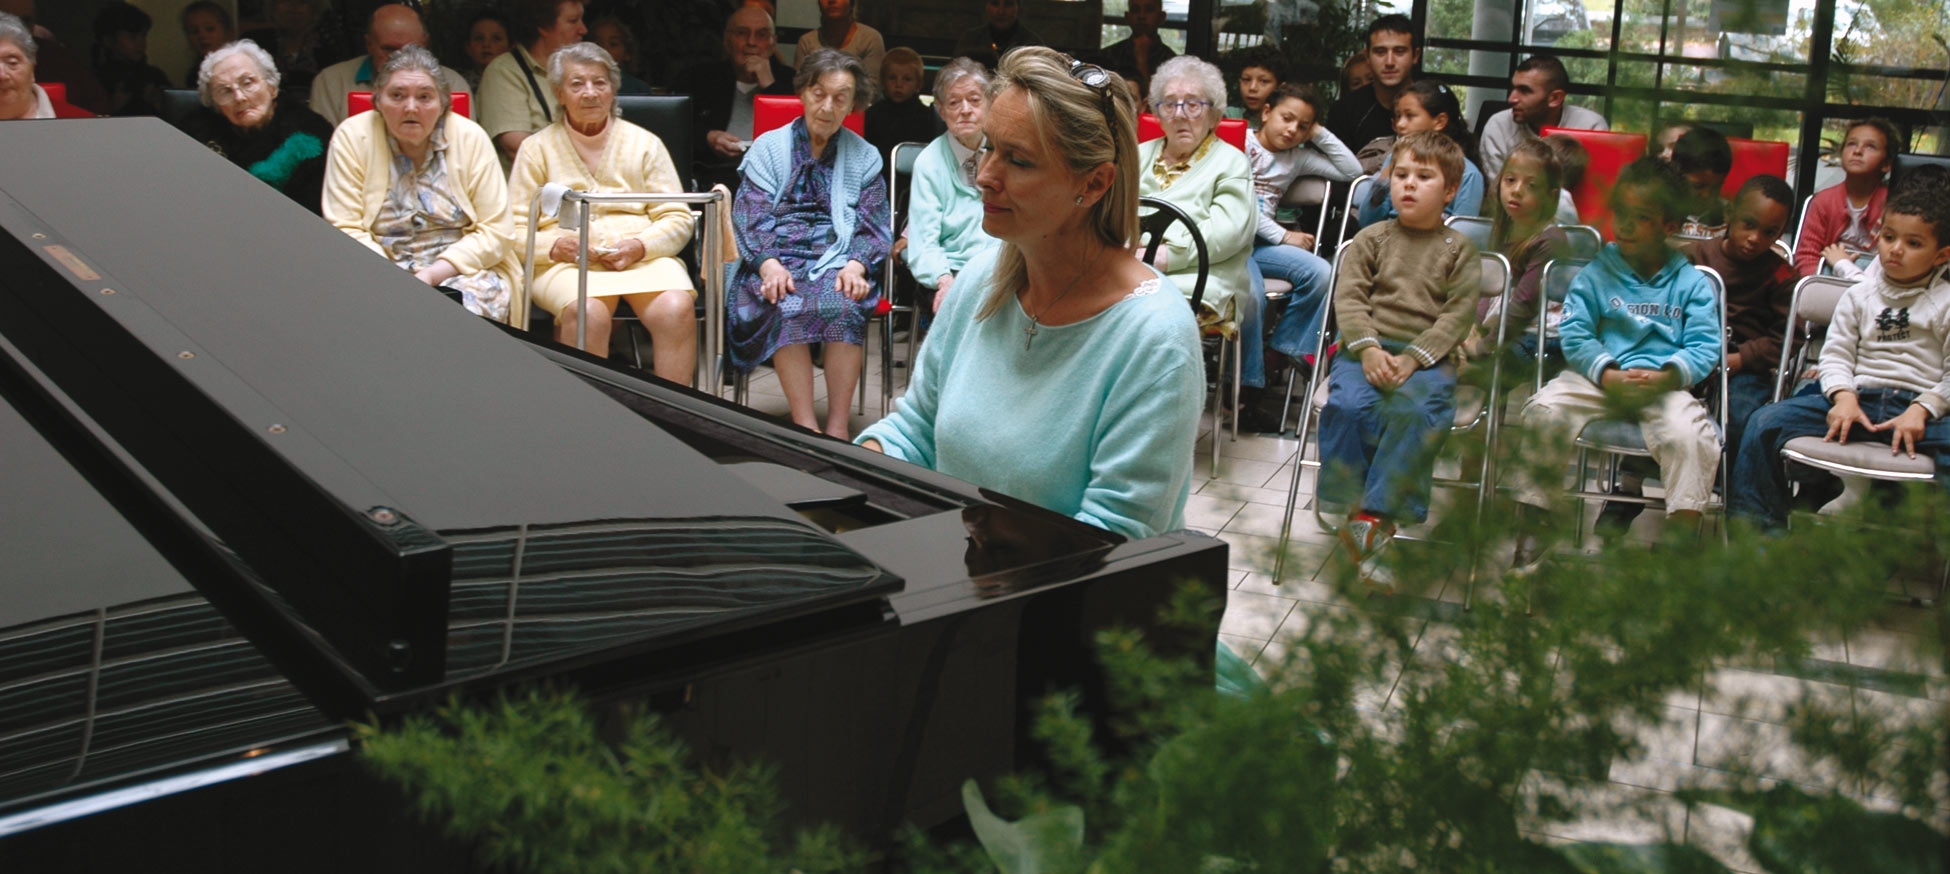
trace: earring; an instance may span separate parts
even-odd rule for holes
[[[1078,195],[1075,199],[1075,205],[1079,206],[1079,207],[1083,206],[1084,200],[1083,195]]]

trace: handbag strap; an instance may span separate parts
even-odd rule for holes
[[[532,57],[524,49],[518,48],[521,54],[519,66],[532,92],[537,99],[546,122],[552,122],[552,116],[548,109],[546,97],[533,73],[528,61]]]

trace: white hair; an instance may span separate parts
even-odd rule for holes
[[[1152,76],[1148,98],[1153,107],[1163,102],[1164,95],[1169,86],[1185,79],[1198,88],[1202,99],[1210,101],[1212,105],[1210,112],[1217,110],[1222,111],[1227,101],[1227,91],[1223,75],[1215,65],[1190,55],[1181,55],[1163,62]]]
[[[7,41],[15,43],[27,57],[30,64],[37,63],[38,47],[30,29],[21,18],[9,13],[0,12],[0,41]]]
[[[971,78],[978,83],[981,91],[987,93],[991,80],[988,70],[982,64],[967,57],[957,57],[941,68],[937,73],[933,95],[938,104],[944,103],[949,89],[965,78]]]
[[[578,42],[563,47],[551,55],[547,64],[547,79],[552,90],[560,93],[566,77],[566,66],[571,63],[594,65],[603,69],[611,86],[612,94],[620,91],[622,74],[619,65],[607,50],[592,42]],[[619,104],[612,103],[612,114],[621,117],[621,108]]]
[[[201,103],[207,107],[215,108],[215,101],[210,89],[210,77],[215,66],[233,56],[240,54],[249,58],[258,66],[260,75],[268,85],[275,89],[281,81],[281,76],[271,55],[251,39],[242,39],[224,45],[208,53],[199,64],[197,76],[197,89]]]

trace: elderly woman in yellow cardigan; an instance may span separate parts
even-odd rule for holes
[[[537,226],[532,300],[555,316],[557,342],[574,343],[578,319],[586,319],[586,350],[601,357],[607,353],[613,316],[619,299],[628,301],[651,335],[655,375],[688,385],[695,370],[696,323],[693,287],[679,253],[692,237],[695,219],[683,204],[591,204],[586,305],[578,313],[577,233],[561,229],[555,217],[543,216]],[[662,141],[652,133],[617,117],[616,94],[622,71],[609,53],[594,43],[582,42],[557,50],[548,61],[548,81],[562,110],[556,120],[524,141],[514,162],[510,186],[517,240],[525,247],[530,206],[541,186],[552,181],[585,192],[682,192],[682,184]]]
[[[519,272],[507,186],[490,140],[477,124],[450,112],[438,61],[422,47],[410,46],[394,52],[374,78],[374,111],[347,119],[337,127],[329,147],[322,215],[335,226],[428,284],[456,295],[471,312],[496,320],[524,326],[526,302],[517,285]]]

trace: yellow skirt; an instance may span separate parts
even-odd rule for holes
[[[682,261],[674,257],[645,258],[623,271],[613,271],[600,266],[592,259],[587,285],[589,298],[614,297],[633,294],[680,290],[695,295],[695,291]],[[537,274],[529,297],[535,304],[555,317],[575,305],[577,294],[577,271],[574,263],[555,263]]]

